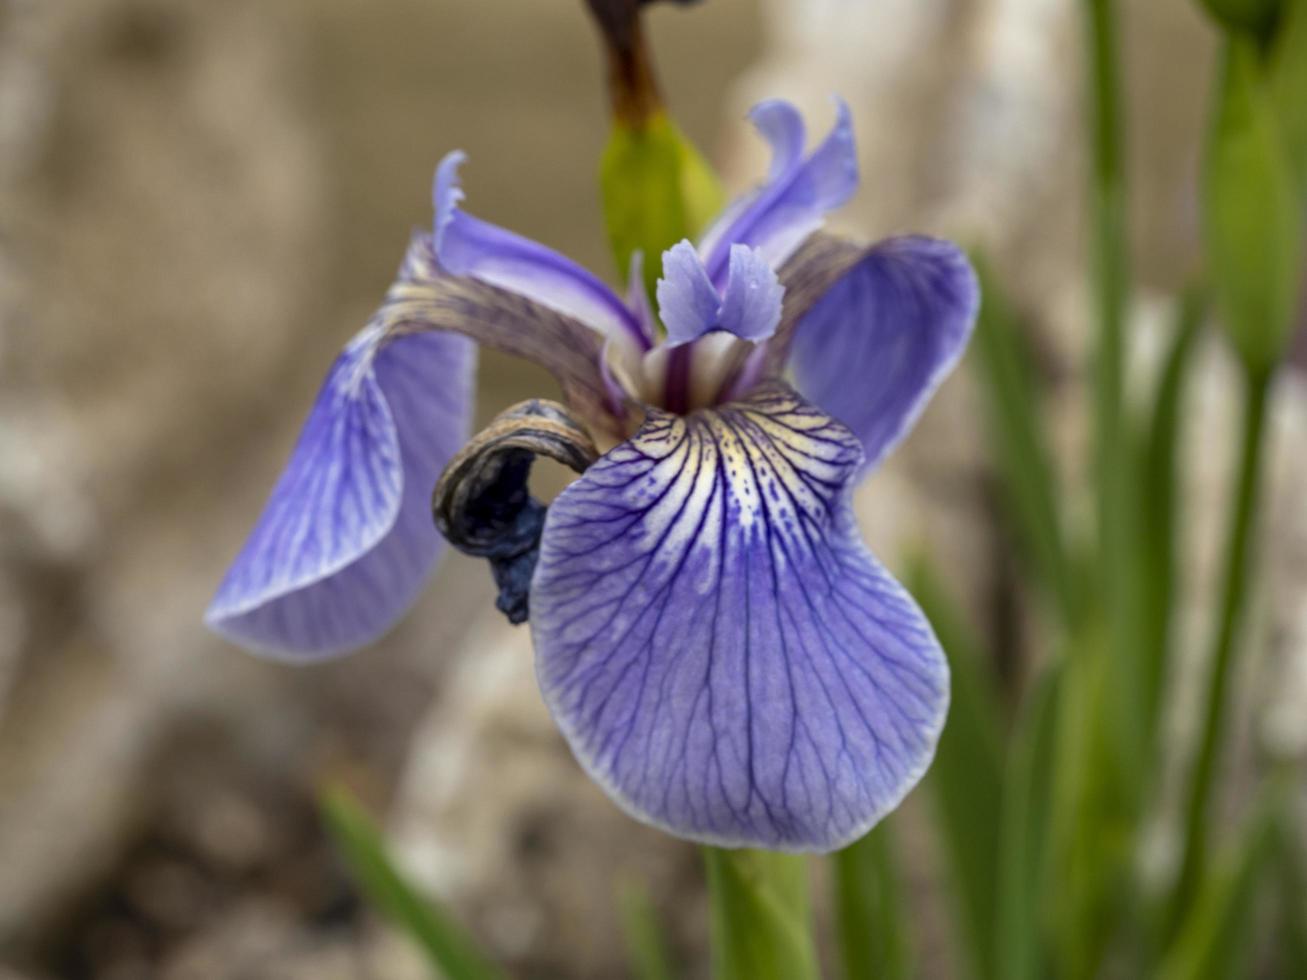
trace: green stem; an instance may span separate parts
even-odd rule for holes
[[[1095,364],[1096,472],[1099,494],[1099,529],[1103,579],[1109,612],[1113,609],[1114,568],[1120,567],[1126,546],[1122,513],[1128,502],[1129,453],[1124,431],[1123,402],[1124,323],[1127,300],[1129,258],[1126,231],[1126,185],[1121,114],[1120,76],[1114,0],[1087,0],[1093,163],[1092,180],[1093,236],[1092,251],[1099,330]]]
[[[808,895],[806,862],[803,856],[753,850],[728,850],[705,846],[710,904],[714,980],[820,980]]]
[[[1095,471],[1098,511],[1098,553],[1096,591],[1108,631],[1108,653],[1115,665],[1113,736],[1118,760],[1126,770],[1131,759],[1139,759],[1142,747],[1141,705],[1142,667],[1139,651],[1140,595],[1137,566],[1132,550],[1138,540],[1137,483],[1133,434],[1126,418],[1124,390],[1125,325],[1129,286],[1129,257],[1121,86],[1115,0],[1087,0],[1092,135],[1093,265],[1098,323],[1095,357]]]
[[[848,980],[900,980],[911,976],[909,942],[903,908],[903,897],[898,876],[895,847],[889,824],[882,821],[870,834],[832,855],[836,923],[844,977]]]
[[[1268,374],[1246,376],[1244,429],[1237,489],[1232,501],[1224,574],[1223,593],[1215,635],[1200,744],[1193,769],[1187,803],[1183,857],[1172,903],[1170,922],[1173,931],[1181,922],[1203,874],[1212,788],[1222,746],[1229,699],[1229,684],[1239,631],[1249,595],[1270,379]]]
[[[1192,286],[1181,299],[1172,345],[1158,380],[1139,466],[1143,522],[1140,531],[1143,614],[1141,623],[1142,703],[1149,758],[1156,758],[1157,718],[1171,669],[1174,599],[1180,592],[1180,564],[1177,547],[1179,446],[1184,411],[1185,389],[1206,310],[1206,296],[1202,289]]]

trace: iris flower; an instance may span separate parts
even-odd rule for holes
[[[414,600],[444,548],[431,516],[431,489],[467,435],[476,343],[532,359],[555,374],[572,413],[608,451],[549,505],[529,587],[530,625],[542,695],[582,767],[631,816],[681,837],[714,845],[831,851],[861,836],[899,803],[928,768],[950,699],[946,659],[921,609],[862,543],[851,505],[852,490],[903,437],[967,344],[979,302],[976,278],[958,247],[936,239],[904,236],[861,247],[821,232],[825,215],[848,200],[859,183],[851,121],[842,102],[832,131],[806,156],[804,122],[793,105],[771,100],[750,113],[773,155],[766,182],[731,205],[697,244],[684,241],[665,252],[654,305],[646,299],[638,266],[625,299],[563,255],[463,211],[458,152],[445,157],[435,177],[435,229],[416,235],[380,309],[335,361],[262,517],[217,592],[206,622],[239,644],[292,662],[313,660],[359,647],[386,631]]]

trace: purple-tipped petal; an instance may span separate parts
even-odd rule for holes
[[[849,427],[862,442],[868,471],[905,436],[937,387],[959,360],[971,335],[979,305],[979,287],[974,273],[963,252],[950,242],[921,237],[892,238],[868,250],[798,322],[790,349],[798,388],[805,397]]]
[[[633,816],[682,837],[711,844],[827,852],[859,837],[902,800],[931,761],[948,703],[948,667],[931,629],[912,599],[873,558],[860,539],[848,498],[862,450],[849,431],[774,382],[743,401],[680,418],[653,409],[637,436],[610,452],[559,496],[549,511],[530,601],[538,674],[546,701],[583,767]]]
[[[444,270],[454,275],[469,276],[518,294],[582,322],[604,335],[626,333],[647,349],[648,343],[635,316],[612,290],[592,273],[555,251],[526,238],[468,215],[458,207],[464,196],[458,178],[458,169],[466,157],[458,150],[446,156],[438,167],[434,190],[436,214],[435,245],[437,258]]]
[[[284,660],[301,661],[337,654],[365,644],[389,628],[409,606],[444,547],[430,515],[430,495],[440,472],[467,435],[475,346],[459,335],[436,333],[391,336],[375,322],[358,334],[331,368],[287,466],[251,536],[224,579],[206,615],[206,623],[239,644]]]
[[[821,227],[826,213],[843,205],[855,192],[859,178],[851,117],[846,103],[837,99],[837,119],[832,131],[806,161],[801,156],[805,136],[802,120],[796,109],[788,103],[773,101],[761,103],[750,113],[754,124],[772,147],[773,159],[766,185],[730,207],[706,235],[700,247],[711,280],[720,286],[728,275],[730,245],[740,243],[759,249],[772,268],[779,268],[809,235]]]
[[[739,244],[731,246],[727,282],[718,318],[719,327],[745,340],[760,341],[772,336],[780,322],[784,288],[780,285],[777,275],[758,250]]]
[[[682,241],[663,253],[663,277],[658,280],[656,291],[660,316],[667,331],[669,344],[678,345],[694,341],[716,326],[721,299],[709,278],[700,257],[690,242]]]

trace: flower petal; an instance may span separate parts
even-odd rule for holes
[[[724,330],[746,340],[759,341],[771,336],[780,321],[784,290],[777,276],[759,250],[740,244],[732,245],[729,251],[729,267],[724,292],[721,296],[709,278],[699,255],[688,241],[682,241],[663,254],[663,276],[656,285],[660,316],[667,329],[669,346],[676,346],[696,340],[713,330]]]
[[[973,271],[963,252],[950,242],[921,237],[891,238],[865,251],[798,322],[791,349],[797,386],[804,396],[849,427],[861,440],[866,458],[865,469],[873,468],[907,433],[936,388],[957,363],[969,339],[979,306],[979,288]]]
[[[466,157],[458,151],[448,154],[438,166],[434,192],[436,212],[435,250],[442,269],[457,276],[470,276],[511,291],[578,320],[605,335],[630,334],[645,350],[649,346],[636,317],[616,294],[596,276],[559,253],[536,242],[468,215],[458,207],[464,196],[458,178],[458,169]]]
[[[860,836],[900,802],[930,764],[949,700],[947,663],[921,610],[862,545],[848,498],[862,452],[854,436],[776,382],[743,401],[681,418],[653,409],[636,437],[607,454],[550,506],[531,597],[537,670],[544,697],[582,766],[633,816],[680,836],[715,845],[816,852],[834,849]]]
[[[801,158],[805,134],[801,116],[791,104],[779,101],[761,102],[751,113],[751,120],[770,144],[774,155],[767,183],[751,195],[732,205],[706,234],[699,248],[713,283],[722,285],[728,272],[730,245],[738,243],[758,248],[772,268],[779,268],[809,235],[821,227],[826,213],[843,205],[857,189],[859,177],[851,117],[846,103],[837,99],[837,122],[828,136],[806,161]]]
[[[758,250],[736,243],[730,250],[728,278],[718,318],[720,328],[745,340],[760,341],[772,336],[780,321],[784,288],[780,285],[777,275]]]
[[[690,242],[682,241],[663,253],[663,276],[658,280],[656,290],[660,317],[667,330],[669,344],[675,345],[687,343],[697,339],[716,325],[721,299],[709,278],[700,257]]]
[[[475,347],[461,335],[437,333],[391,336],[375,321],[358,334],[333,365],[284,472],[247,543],[225,577],[205,617],[210,626],[240,644],[284,660],[308,660],[336,654],[367,643],[386,630],[408,608],[444,546],[432,522],[429,496],[443,467],[467,436]]]
[[[393,284],[376,318],[390,335],[441,330],[463,334],[484,346],[528,360],[548,370],[559,381],[570,407],[593,423],[618,433],[624,431],[625,419],[612,417],[610,389],[601,372],[605,337],[578,321],[517,293],[468,277],[451,275],[438,265],[430,236],[418,234],[412,240],[397,281]],[[610,338],[617,344],[632,345],[633,339],[624,335]]]

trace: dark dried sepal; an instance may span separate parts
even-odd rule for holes
[[[530,582],[534,570],[547,507],[529,495],[528,479],[536,455],[543,455],[582,473],[600,455],[586,430],[559,403],[535,399],[518,404],[497,417],[450,461],[433,492],[433,515],[437,528],[454,547],[467,554],[488,559],[499,594],[495,605],[515,625],[528,619]]]

